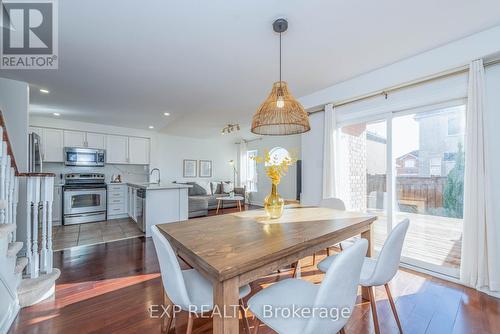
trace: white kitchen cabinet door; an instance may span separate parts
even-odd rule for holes
[[[107,163],[125,164],[129,162],[128,149],[128,136],[110,135],[106,135],[106,157]]]
[[[85,132],[79,131],[74,131],[64,130],[64,146],[67,147],[75,147],[82,148],[86,147],[86,145]]]
[[[106,135],[97,133],[87,132],[86,137],[86,142],[87,146],[86,147],[94,149],[105,149],[106,145]]]
[[[129,137],[129,163],[134,164],[141,164],[145,165],[149,164],[149,150],[150,150],[149,146],[150,142],[148,138]]]
[[[62,186],[55,186],[54,189],[54,194],[52,212],[52,218],[53,222],[61,222],[62,218]]]
[[[64,162],[63,151],[64,144],[63,137],[63,130],[55,129],[45,128],[43,132],[42,140],[43,148],[43,162]]]

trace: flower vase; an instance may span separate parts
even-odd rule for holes
[[[265,198],[264,203],[264,208],[267,215],[270,219],[277,219],[281,217],[283,213],[284,205],[284,200],[280,196],[277,191],[277,184],[272,183],[271,193]]]

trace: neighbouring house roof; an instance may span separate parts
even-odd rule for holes
[[[419,155],[419,150],[415,150],[401,156],[395,159],[398,161],[406,159],[408,157],[412,157],[416,159],[418,159]]]

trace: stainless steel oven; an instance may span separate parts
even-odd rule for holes
[[[105,162],[105,150],[100,149],[80,148],[68,147],[64,147],[64,153],[65,165],[70,166],[81,166],[100,167],[104,166]]]
[[[87,174],[77,173],[65,174],[65,184],[63,188],[64,193],[63,198],[63,209],[64,225],[68,225],[106,220],[107,212],[107,189],[104,180],[104,174],[89,173]]]

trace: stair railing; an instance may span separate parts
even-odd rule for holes
[[[2,141],[0,149],[0,224],[15,224],[17,220],[17,208],[19,197],[19,177],[26,178],[26,190],[27,194],[26,203],[26,256],[29,262],[25,272],[32,278],[36,278],[42,273],[51,273],[53,268],[52,231],[52,211],[54,178],[56,174],[48,173],[20,173],[17,166],[3,116],[0,110],[0,137]],[[15,229],[8,238],[10,242],[17,240]]]

